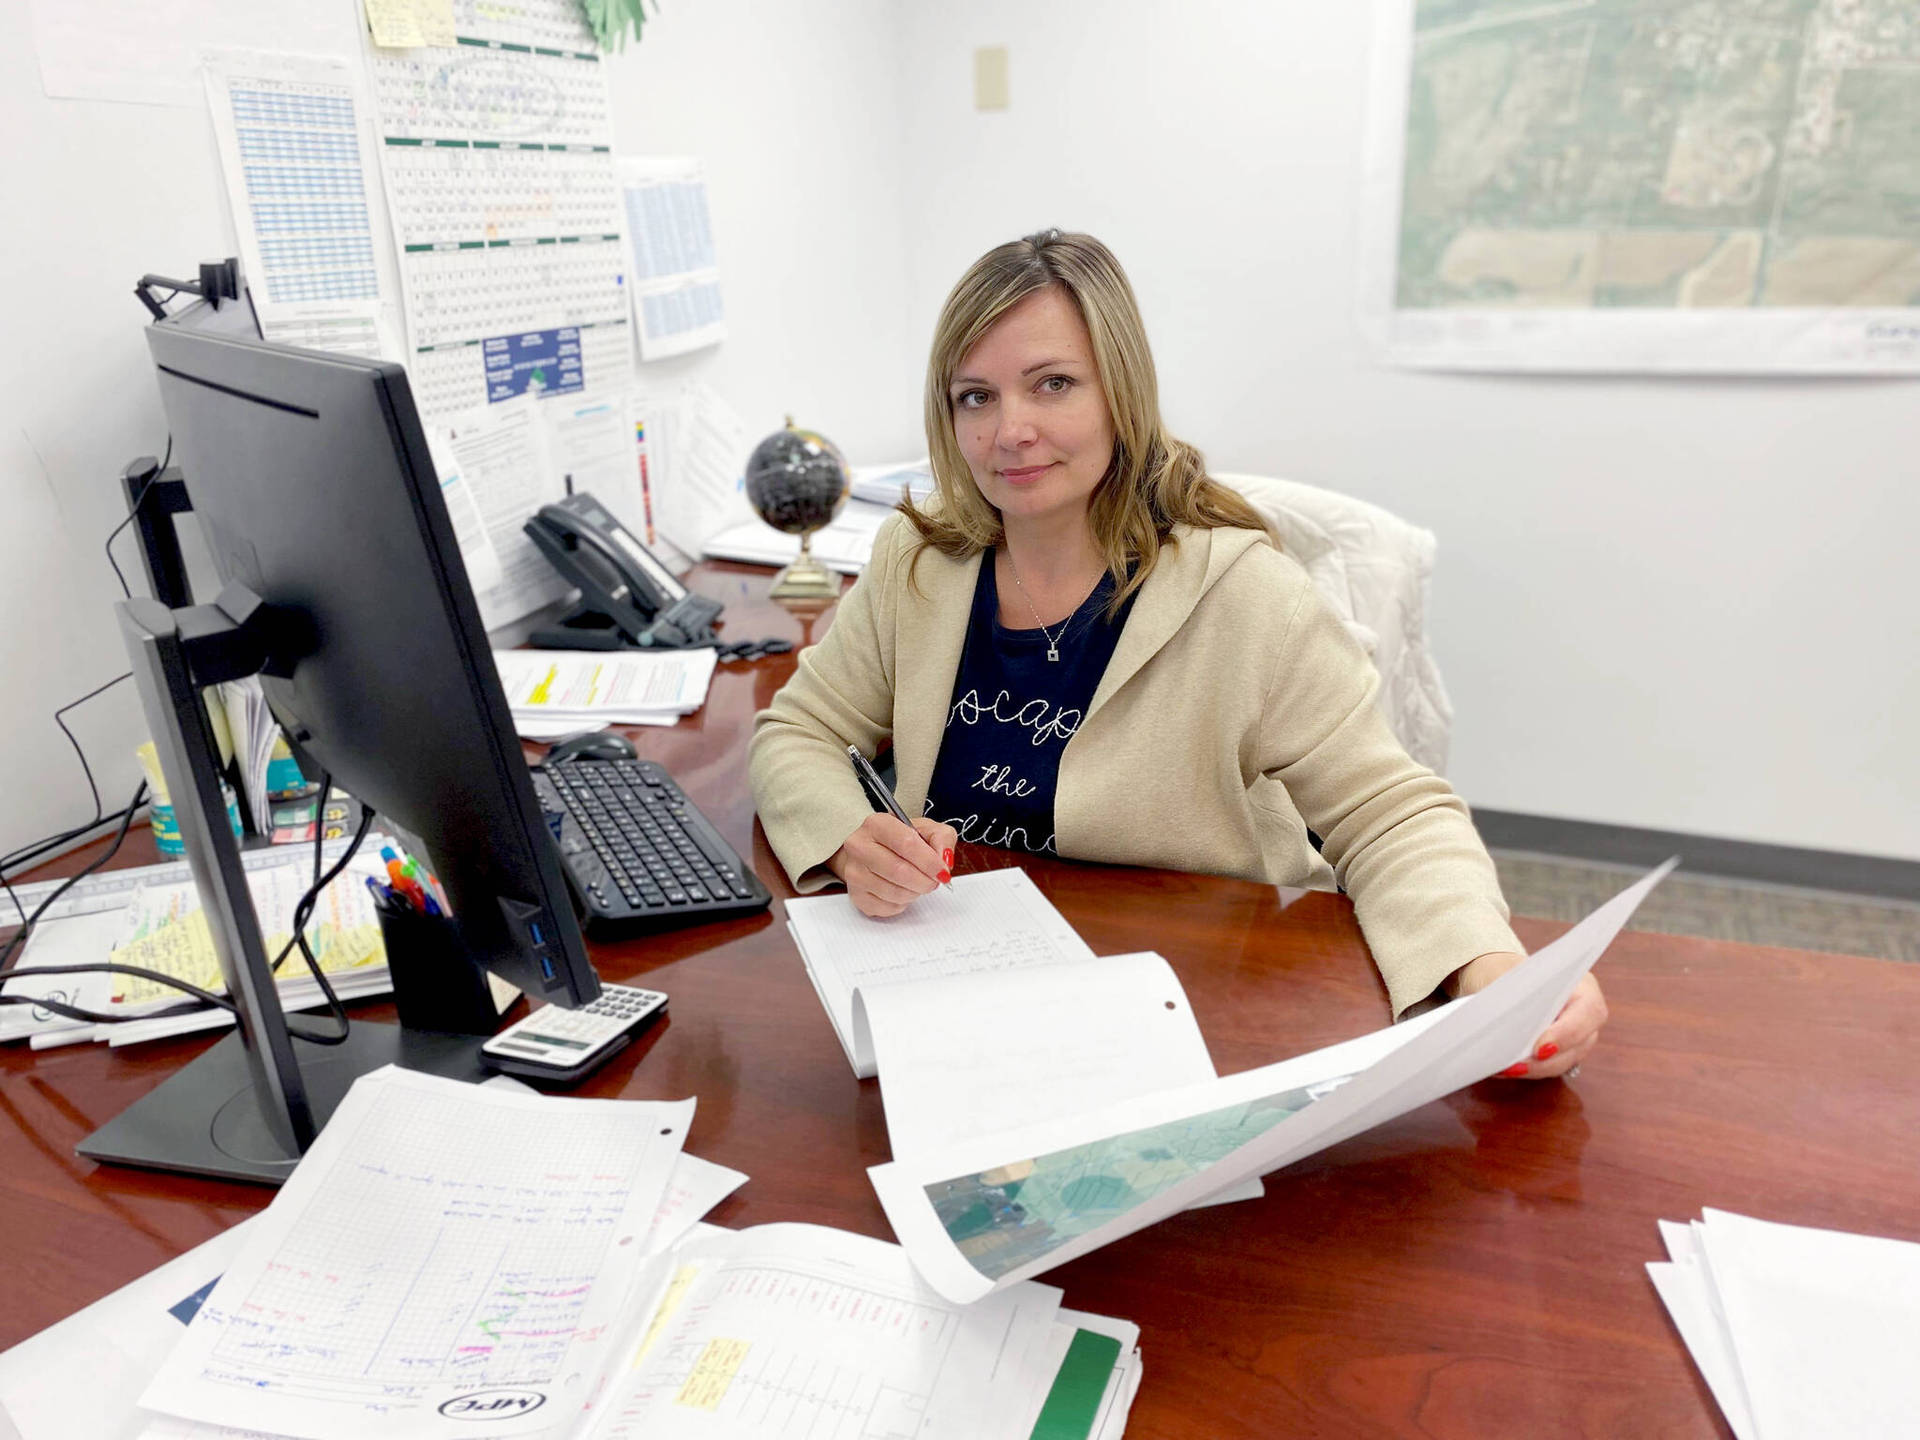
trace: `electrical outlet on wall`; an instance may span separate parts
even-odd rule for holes
[[[977,111],[1004,110],[1009,108],[1010,99],[1009,82],[1009,49],[1003,45],[976,48],[974,52],[974,103]]]

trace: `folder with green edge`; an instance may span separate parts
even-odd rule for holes
[[[1121,1345],[1118,1339],[1081,1328],[1075,1334],[1031,1434],[1030,1440],[1085,1440],[1091,1433],[1105,1390],[1119,1358]]]

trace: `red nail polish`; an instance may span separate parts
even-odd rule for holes
[[[950,872],[953,861],[953,850],[949,848],[942,851],[943,866]]]
[[[1525,1060],[1512,1065],[1500,1073],[1504,1078],[1516,1078],[1526,1075],[1528,1066]]]
[[[1535,1059],[1543,1062],[1550,1059],[1558,1053],[1559,1048],[1556,1043],[1549,1042],[1541,1044],[1536,1052]]]
[[[952,878],[951,871],[947,869],[943,869],[937,877],[939,883],[944,884],[950,884]]]

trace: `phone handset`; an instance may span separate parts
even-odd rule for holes
[[[536,632],[530,639],[543,648],[614,649],[625,647],[682,648],[716,644],[712,626],[723,606],[691,592],[599,502],[583,491],[542,507],[525,525],[525,532],[568,582],[580,590],[580,600],[555,629]]]

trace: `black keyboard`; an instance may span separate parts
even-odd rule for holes
[[[609,921],[718,916],[761,909],[771,903],[768,890],[659,765],[645,760],[585,760],[533,769],[534,786],[549,825],[557,837],[570,881],[586,906],[587,919]]]

